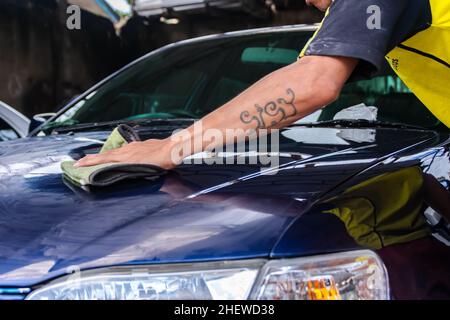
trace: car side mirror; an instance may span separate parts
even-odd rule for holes
[[[55,113],[41,113],[33,116],[30,122],[29,128],[29,132],[31,132],[38,127],[57,114]]]

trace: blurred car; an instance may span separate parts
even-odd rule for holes
[[[0,100],[0,141],[11,140],[26,137],[28,133],[30,122],[28,118],[13,108]]]
[[[266,156],[276,157],[279,163],[272,167],[251,158],[262,151],[248,149],[238,152],[207,152],[195,155],[157,181],[128,181],[104,188],[81,189],[62,180],[60,162],[97,152],[113,128],[122,122],[133,126],[143,138],[165,138],[177,129],[184,128],[229,100],[269,73],[293,62],[316,27],[303,25],[252,30],[209,36],[169,45],[148,54],[110,76],[77,98],[24,139],[0,143],[0,299],[287,299],[310,300],[347,299],[419,299],[450,298],[448,211],[449,207],[450,131],[437,120],[395,75],[386,70],[373,79],[349,83],[336,102],[280,131],[279,143],[269,144]],[[216,163],[195,162],[198,158]]]

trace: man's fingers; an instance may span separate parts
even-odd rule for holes
[[[119,148],[112,150],[111,150],[98,154],[87,155],[83,158],[77,161],[73,166],[78,167],[91,166],[106,163],[117,162],[121,162],[121,161],[123,157],[123,149],[125,148],[121,147],[123,148]]]
[[[105,154],[98,154],[94,155],[88,155],[81,159],[77,161],[74,165],[75,167],[79,167],[90,166],[96,165],[109,162],[114,162]]]

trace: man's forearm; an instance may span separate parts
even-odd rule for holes
[[[293,64],[277,71],[262,79],[229,102],[197,122],[192,126],[179,132],[164,140],[157,139],[131,143],[119,148],[95,155],[88,155],[78,161],[76,166],[89,166],[112,162],[143,163],[156,165],[166,169],[171,169],[181,162],[185,157],[208,149],[221,147],[226,144],[250,137],[247,131],[252,130],[272,129],[284,127],[326,105],[336,99],[343,85],[357,64],[357,59],[337,57],[305,57]],[[228,140],[230,130],[233,134],[232,141]],[[223,139],[215,140],[218,135]]]
[[[334,58],[327,57],[322,59],[319,65],[316,60],[307,57],[291,65],[276,71],[257,82],[238,96],[200,120],[202,131],[195,130],[193,125],[170,138],[171,143],[167,144],[172,148],[180,148],[180,144],[190,144],[191,154],[203,151],[208,147],[215,147],[214,141],[205,138],[204,133],[210,129],[220,130],[225,137],[227,130],[234,130],[241,133],[250,130],[270,129],[281,128],[294,122],[335,100],[342,86],[348,78],[348,63],[354,66],[353,62],[345,61],[341,64],[336,62]],[[194,143],[194,141],[201,141],[201,143]]]

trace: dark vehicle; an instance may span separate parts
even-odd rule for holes
[[[25,116],[10,106],[0,100],[0,141],[4,141],[22,138],[27,136],[30,125],[30,120]]]
[[[109,77],[76,99],[26,138],[0,144],[0,299],[7,299],[349,299],[450,299],[450,237],[447,220],[450,211],[449,178],[450,132],[416,98],[397,77],[388,71],[372,79],[347,84],[339,100],[297,123],[279,132],[279,143],[269,144],[267,154],[278,162],[270,165],[251,159],[261,151],[248,149],[241,152],[206,152],[192,157],[157,181],[128,181],[104,188],[84,190],[65,183],[61,176],[60,162],[97,152],[112,129],[121,122],[131,125],[145,138],[168,137],[174,130],[185,127],[230,99],[268,73],[295,61],[301,49],[314,30],[315,26],[289,26],[210,36],[169,45],[145,56]],[[193,163],[199,158],[216,163]]]

